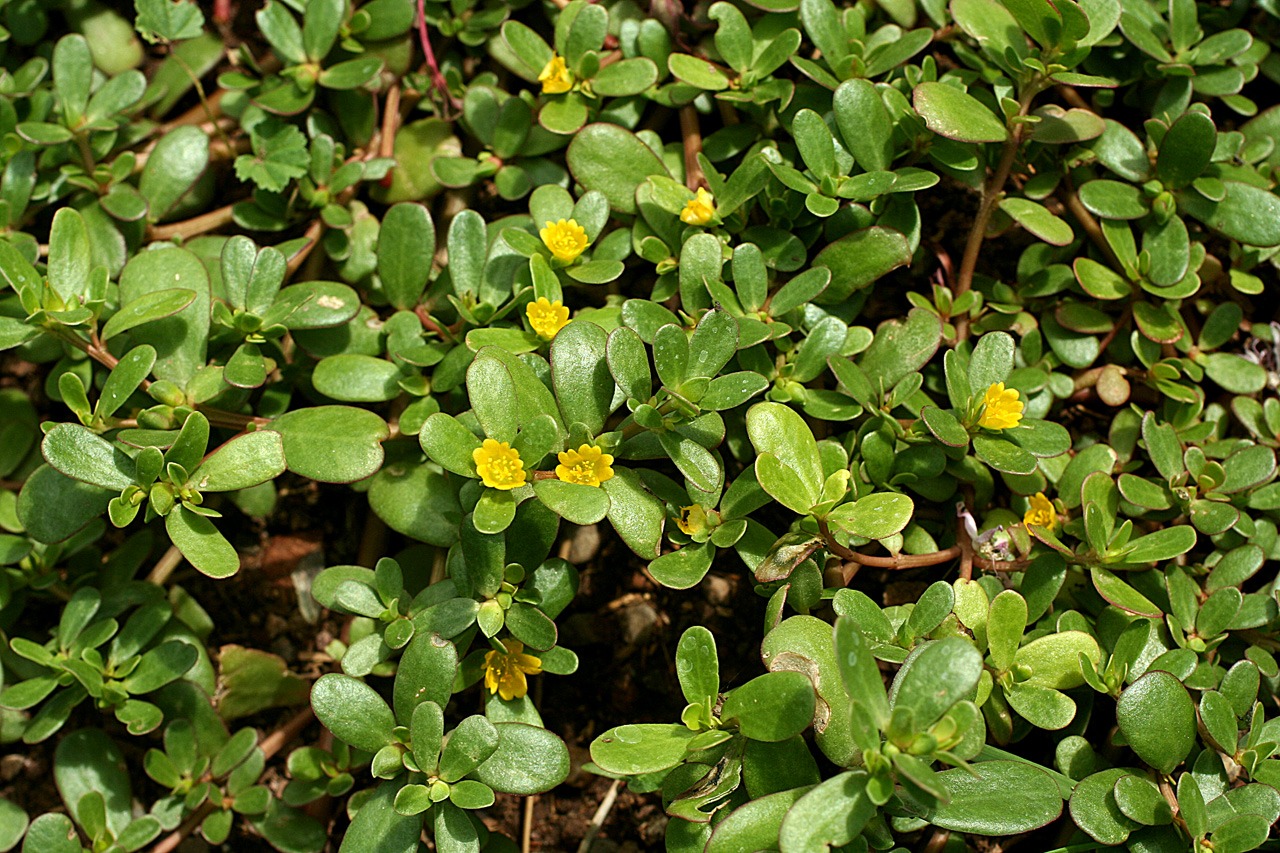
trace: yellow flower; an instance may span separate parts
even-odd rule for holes
[[[585,229],[572,219],[566,220],[562,219],[555,223],[547,221],[544,228],[540,230],[540,235],[544,243],[551,252],[554,258],[565,263],[569,263],[577,259],[588,245]]]
[[[1035,525],[1050,529],[1055,526],[1057,518],[1056,510],[1053,504],[1041,491],[1030,499],[1030,505],[1024,516],[1024,525]]]
[[[510,490],[526,484],[526,472],[518,451],[511,448],[507,442],[499,442],[493,439],[485,439],[481,447],[473,450],[473,457],[479,476],[485,486],[501,490]]]
[[[714,196],[704,188],[700,187],[697,191],[695,198],[689,200],[680,215],[681,222],[691,225],[705,226],[715,215]]]
[[[558,453],[559,464],[555,470],[556,475],[561,481],[597,487],[614,476],[612,468],[613,456],[602,452],[601,448],[583,443],[577,450],[569,450]]]
[[[533,330],[541,337],[550,341],[569,321],[569,309],[558,300],[550,302],[546,297],[542,297],[528,304],[526,310],[526,315]]]
[[[540,73],[538,79],[542,84],[542,90],[544,94],[561,94],[569,91],[573,85],[573,76],[568,70],[564,59],[558,55],[554,54]]]
[[[542,672],[540,658],[523,653],[524,647],[521,642],[513,639],[506,639],[501,641],[506,650],[505,654],[493,649],[487,653],[484,660],[485,676],[485,684],[491,693],[499,693],[503,701],[523,697],[527,694],[528,686],[526,675],[538,674]]]
[[[987,390],[983,399],[984,410],[978,421],[979,427],[995,430],[1000,430],[1016,427],[1022,418],[1023,404],[1019,399],[1019,393],[1014,389],[1006,389],[1003,383],[994,383]]]
[[[676,520],[677,527],[685,534],[692,536],[705,529],[707,520],[707,514],[701,505],[694,505],[681,507],[680,515]]]

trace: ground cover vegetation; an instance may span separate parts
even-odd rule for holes
[[[1272,0],[752,0],[748,2],[409,0],[142,1],[115,9],[90,0],[0,2],[0,666],[0,852],[170,853],[190,837],[244,851],[395,853],[587,848],[622,789],[629,809],[602,834],[672,851],[1093,851],[1229,853],[1280,848],[1280,716],[1277,712],[1280,395],[1278,15]],[[554,843],[532,833],[533,801],[577,785],[592,821]],[[600,634],[603,614],[629,608],[631,630]]]

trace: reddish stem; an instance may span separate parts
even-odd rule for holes
[[[447,83],[442,75],[431,44],[425,17],[425,0],[417,0],[419,38],[424,52],[427,65],[432,78],[433,87],[439,91],[448,105],[455,109],[460,108],[461,104],[449,92]]]

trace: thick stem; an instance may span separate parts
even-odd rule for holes
[[[180,564],[183,556],[176,546],[171,546],[156,564],[146,578],[147,582],[163,586],[176,567]]]
[[[702,139],[697,111],[693,105],[689,104],[680,109],[680,120],[683,139],[684,160],[686,176],[686,186],[691,190],[695,191],[700,187],[706,187],[706,179],[698,159],[698,155],[702,149]]]
[[[393,158],[395,137],[400,121],[400,104],[402,87],[400,81],[396,81],[389,87],[384,104],[384,111],[380,143],[378,147],[379,156],[385,158]],[[394,171],[389,169],[381,181],[381,185],[385,188],[389,188],[393,182]]]
[[[295,256],[288,261],[286,268],[286,281],[290,278],[302,265],[318,244],[322,232],[323,224],[321,218],[316,218],[308,227],[304,235],[307,241]]]
[[[1020,149],[1025,126],[1025,122],[1014,122],[1003,147],[995,172],[985,186],[978,212],[970,229],[956,282],[955,297],[970,290],[980,251],[990,219],[998,203]],[[1019,104],[1018,117],[1025,116],[1035,95],[1039,89],[1033,82],[1025,86]],[[955,321],[957,340],[965,340],[968,335],[968,317],[958,317]]]
[[[183,221],[160,226],[149,226],[148,231],[148,240],[153,242],[170,240],[177,238],[188,239],[228,225],[232,223],[234,202],[204,214]]]

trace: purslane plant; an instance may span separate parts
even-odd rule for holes
[[[1047,851],[1273,850],[1280,811],[1280,579],[1280,324],[1275,323],[1280,244],[1274,7],[1176,0],[892,0],[841,7],[829,0],[680,4],[269,0],[243,33],[215,3],[213,27],[191,0],[137,0],[134,21],[94,4],[7,4],[0,79],[0,349],[15,378],[0,390],[0,740],[49,745],[61,810],[29,816],[30,801],[0,799],[0,852],[173,851],[195,830],[210,843],[370,853],[466,852],[516,849],[483,818],[499,796],[543,794],[570,775],[561,710],[538,707],[538,683],[579,670],[556,621],[573,610],[580,574],[558,548],[577,526],[597,525],[653,583],[687,591],[715,572],[744,575],[760,606],[732,617],[760,630],[760,662],[729,660],[704,625],[674,636],[673,714],[599,725],[586,768],[661,797],[668,851],[960,850],[1021,841]],[[287,479],[366,499],[372,521],[413,545],[331,566],[306,576],[301,609],[327,608],[342,625],[305,681],[267,650],[211,644],[227,617],[173,581],[181,562],[216,580],[238,574],[251,519],[270,519]],[[302,708],[264,738],[238,719],[294,704]],[[907,599],[883,594],[895,577],[916,584]]]

